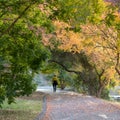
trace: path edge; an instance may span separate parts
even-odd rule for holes
[[[47,103],[46,100],[47,102],[46,98],[47,100],[47,95],[45,95],[42,100],[42,109],[41,113],[33,120],[42,120],[46,112]]]

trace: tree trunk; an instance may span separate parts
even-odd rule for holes
[[[115,69],[119,76],[120,76],[120,72],[119,65],[119,61],[120,53],[117,53],[117,54],[116,58],[117,56],[116,60],[117,58],[116,63]]]
[[[101,98],[101,95],[104,88],[105,87],[101,86],[100,87],[97,92],[96,97]]]

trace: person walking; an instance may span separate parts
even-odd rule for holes
[[[54,75],[52,79],[53,91],[53,92],[57,92],[56,91],[58,83],[58,79],[56,75]]]

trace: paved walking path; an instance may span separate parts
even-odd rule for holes
[[[120,120],[120,104],[110,102],[100,99],[94,97],[88,96],[83,95],[72,92],[66,91],[61,91],[59,90],[55,93],[54,93],[51,91],[47,91],[47,93],[49,93],[46,98],[46,102],[44,110],[45,110],[43,114],[45,114],[38,120]]]

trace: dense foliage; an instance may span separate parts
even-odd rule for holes
[[[22,0],[24,1],[18,0],[11,0],[6,2],[6,0],[2,0],[4,1],[0,1],[0,105],[6,97],[7,98],[9,103],[14,102],[14,97],[22,95],[28,95],[32,93],[36,88],[35,82],[34,84],[33,81],[33,76],[34,72],[38,71],[42,65],[45,60],[49,55],[48,51],[45,49],[41,41],[41,34],[40,27],[45,25],[46,26],[47,21],[46,16],[41,13],[38,5],[39,1],[32,1]]]

